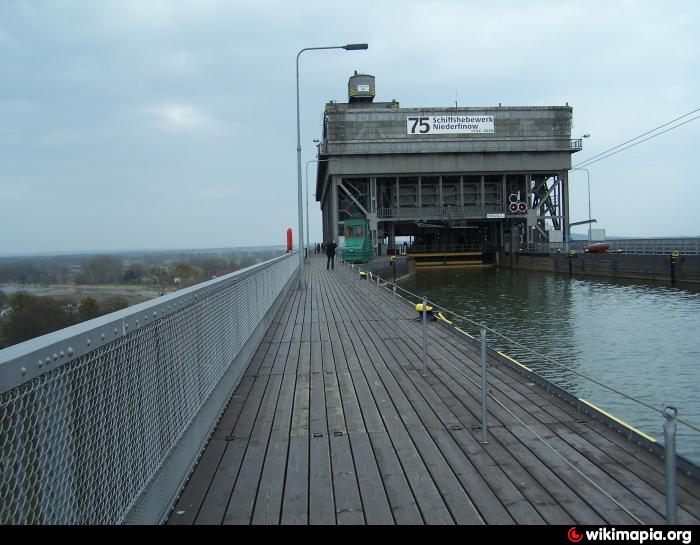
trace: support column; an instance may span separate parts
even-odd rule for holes
[[[338,186],[339,176],[334,175],[332,178],[331,208],[332,212],[331,231],[331,237],[334,241],[338,242],[338,231],[339,213],[338,190]]]
[[[420,210],[422,207],[422,177],[418,175],[417,188],[417,206]]]
[[[569,196],[568,181],[568,171],[563,171],[559,181],[561,189],[560,193],[561,197],[562,232],[563,239],[565,243],[570,242]]]
[[[463,208],[465,206],[464,201],[464,192],[463,179],[463,175],[459,175],[460,183],[460,206]]]
[[[485,175],[481,174],[480,186],[481,192],[480,201],[482,208],[485,207]]]
[[[368,210],[370,213],[368,218],[370,223],[371,235],[375,255],[379,255],[379,232],[377,212],[377,190],[376,177],[370,177],[368,181]]]
[[[398,217],[399,215],[400,203],[399,182],[399,178],[397,175],[395,183],[395,202],[396,212],[395,216]]]

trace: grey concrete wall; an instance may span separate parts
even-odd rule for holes
[[[531,270],[566,273],[621,278],[634,278],[652,280],[700,283],[700,256],[696,255],[681,256],[679,263],[672,264],[670,255],[594,254],[577,253],[575,258],[571,260],[567,254],[558,254],[537,256],[503,253],[499,256],[500,266]]]

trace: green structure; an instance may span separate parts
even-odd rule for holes
[[[366,219],[347,219],[345,222],[345,241],[341,255],[344,261],[355,263],[362,263],[371,261],[373,258],[373,247],[369,227],[369,221]]]

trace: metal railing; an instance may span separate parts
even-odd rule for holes
[[[609,253],[641,255],[670,255],[677,251],[681,254],[688,255],[700,255],[700,237],[692,238],[663,238],[641,239],[611,239],[603,241],[593,240],[575,240],[568,243],[549,243],[545,242],[537,243],[531,243],[522,247],[523,251],[538,253],[560,253],[572,250],[576,252],[583,252],[586,247],[592,244],[603,242],[609,246]]]
[[[481,219],[486,218],[488,214],[506,213],[504,205],[496,205],[454,206],[444,206],[421,207],[377,208],[377,218],[435,219],[438,218],[462,218]]]
[[[356,141],[326,141],[321,144],[320,151],[322,155],[390,154],[405,153],[448,153],[479,152],[498,152],[577,151],[582,149],[581,139],[560,138],[556,137],[548,138],[500,138],[492,137],[470,138],[455,138],[451,140],[428,138],[415,141],[407,137],[392,140]]]
[[[0,351],[0,524],[82,524],[155,523],[165,519],[268,326],[299,264],[294,253],[137,305]]]
[[[661,238],[639,239],[613,239],[602,241],[593,241],[590,243],[603,242],[609,245],[609,251],[614,252],[628,254],[655,255],[669,255],[676,251],[688,255],[696,255],[700,254],[700,237],[693,238]],[[584,248],[589,245],[588,241],[574,241],[569,245],[576,251],[583,251]]]
[[[487,402],[494,402],[516,419],[538,439],[543,442],[576,471],[577,467],[503,405],[489,390],[488,377],[487,352],[505,363],[509,360],[517,366],[517,370],[555,394],[573,404],[580,410],[604,422],[611,427],[616,426],[632,440],[657,453],[665,462],[666,492],[666,519],[669,524],[677,524],[676,473],[677,467],[698,479],[700,469],[695,463],[676,455],[676,423],[682,424],[689,432],[700,433],[700,425],[680,417],[676,408],[669,406],[662,408],[610,386],[597,379],[564,364],[521,343],[478,321],[445,308],[423,296],[417,295],[354,264],[345,263],[353,279],[364,278],[366,293],[364,299],[368,302],[373,302],[374,310],[379,320],[393,321],[394,335],[399,338],[399,330],[406,327],[406,320],[400,319],[399,305],[408,303],[418,311],[418,318],[413,319],[422,323],[420,342],[416,336],[415,330],[405,330],[403,334],[421,344],[421,376],[428,373],[428,348],[431,342],[427,326],[428,314],[439,315],[447,324],[449,318],[478,330],[478,337],[473,336],[453,324],[454,329],[471,339],[480,349],[480,383],[468,377],[481,392],[481,444],[488,445]],[[534,371],[487,344],[487,334],[492,338],[497,338],[532,354],[541,361],[565,370],[637,405],[653,412],[662,417],[664,441],[662,446],[657,445],[654,439],[634,429],[582,399],[540,376]],[[641,520],[609,496],[622,509],[640,524]],[[369,293],[371,289],[376,290],[374,294]]]

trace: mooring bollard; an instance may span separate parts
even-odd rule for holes
[[[422,338],[422,364],[421,375],[427,375],[427,301],[425,297],[423,297],[422,304]]]
[[[481,343],[481,404],[482,436],[481,444],[488,444],[487,435],[487,387],[488,389],[487,378],[486,351],[486,329],[483,323],[480,325]]]
[[[675,407],[665,406],[663,413],[665,419],[664,424],[665,456],[666,480],[666,518],[667,524],[672,525],[677,524],[676,477],[676,430],[677,424],[675,419],[678,415],[678,411]]]

